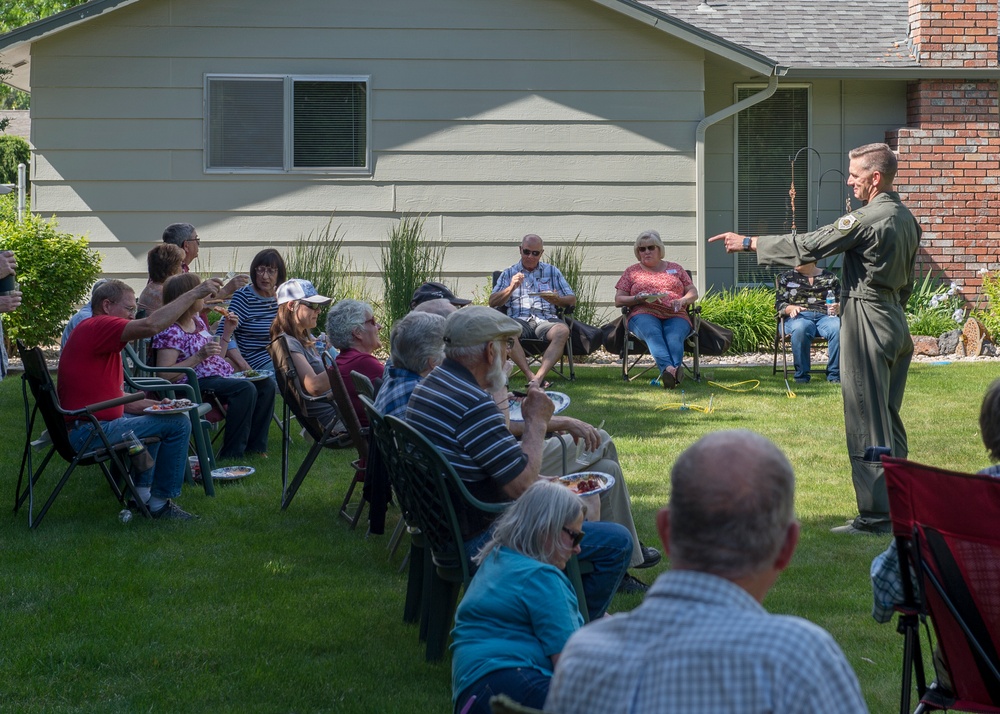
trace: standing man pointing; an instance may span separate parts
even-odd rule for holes
[[[859,513],[852,523],[831,529],[843,533],[890,533],[887,493],[881,463],[871,454],[872,447],[888,447],[892,456],[907,457],[906,431],[899,415],[913,349],[904,309],[911,292],[915,259],[921,232],[916,220],[891,187],[897,171],[897,159],[887,144],[867,144],[851,151],[848,184],[863,207],[814,232],[795,235],[750,237],[728,232],[709,238],[709,242],[724,241],[727,252],[757,250],[759,263],[767,265],[799,265],[842,253],[844,260],[841,301],[841,373],[847,443]]]

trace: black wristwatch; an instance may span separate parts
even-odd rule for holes
[[[752,240],[750,236],[744,236],[743,239],[742,249],[744,252],[748,252],[751,250]]]

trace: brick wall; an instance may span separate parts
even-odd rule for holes
[[[921,80],[908,85],[907,126],[892,133],[887,140],[898,150],[900,163],[895,186],[923,227],[922,262],[960,282],[964,296],[974,302],[980,284],[979,269],[1000,269],[1000,190],[1000,124],[997,81]],[[923,67],[997,67],[997,2],[910,2],[911,41]]]

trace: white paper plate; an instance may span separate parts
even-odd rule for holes
[[[270,378],[273,374],[273,371],[269,370],[255,370],[256,374],[252,376],[246,376],[245,372],[235,372],[229,376],[229,378],[236,379],[243,379],[254,382]]]
[[[232,481],[244,478],[256,472],[253,466],[229,466],[213,469],[212,474],[213,480],[224,481]]]
[[[143,413],[154,415],[169,415],[183,413],[195,408],[199,405],[195,403],[190,403],[177,406],[171,406],[168,408],[162,408],[168,405],[154,405],[143,409]]]
[[[614,485],[615,481],[614,477],[610,474],[599,472],[579,472],[561,477],[557,480],[581,495],[586,496],[597,495],[609,490]],[[577,491],[578,484],[591,480],[601,483],[598,487],[581,493]]]
[[[554,402],[554,414],[562,412],[570,405],[570,397],[563,393],[552,391],[545,391],[546,395]],[[521,412],[521,400],[524,398],[512,398],[509,403],[509,417],[511,421],[524,421]]]

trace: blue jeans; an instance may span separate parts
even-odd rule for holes
[[[99,422],[111,444],[119,443],[126,432],[133,429],[139,438],[158,436],[161,442],[147,446],[154,461],[154,466],[148,470],[132,476],[137,487],[152,487],[150,492],[153,497],[165,499],[179,497],[187,463],[188,444],[191,432],[191,422],[188,412],[179,414],[148,416],[138,416],[126,415],[119,419]],[[93,432],[93,427],[88,423],[72,429],[68,434],[73,447],[79,449]],[[98,436],[89,443],[92,448],[101,444]]]
[[[839,351],[840,318],[813,311],[802,311],[795,317],[785,319],[785,331],[790,338],[795,370],[794,377],[797,382],[809,382],[810,378],[811,357],[810,352],[811,342],[818,335],[828,340],[828,362],[826,371],[827,381],[840,381]]]
[[[276,389],[274,380],[270,379],[252,381],[214,376],[199,378],[199,386],[204,391],[211,392],[227,401],[227,410],[224,430],[223,445],[218,454],[219,458],[241,458],[246,452],[255,453],[263,453],[267,451],[270,422],[274,407],[275,393]]]
[[[629,566],[633,550],[633,542],[628,529],[616,523],[585,521],[583,525],[584,538],[581,544],[580,561],[592,563],[594,571],[581,576],[589,618],[591,622],[603,616]],[[492,538],[492,528],[464,542],[467,556],[470,560]]]
[[[454,710],[456,714],[461,713],[471,697],[476,696],[475,700],[465,714],[491,714],[490,698],[498,694],[505,694],[520,704],[540,710],[544,705],[551,681],[551,676],[534,669],[526,667],[495,670],[480,678],[458,695]]]
[[[647,344],[650,353],[654,359],[658,369],[661,373],[667,366],[678,367],[682,364],[683,358],[684,341],[691,331],[691,325],[684,318],[676,317],[662,320],[650,314],[640,314],[629,317],[628,328]]]

